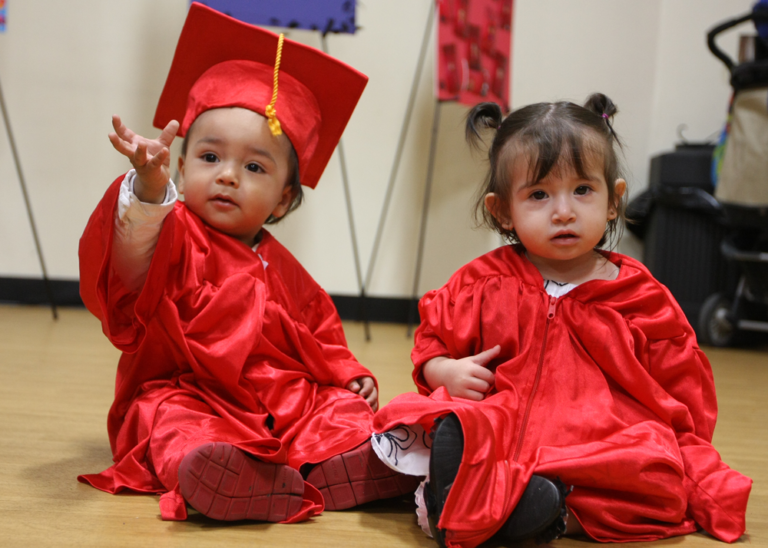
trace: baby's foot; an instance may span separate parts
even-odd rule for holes
[[[424,494],[430,530],[434,539],[440,547],[445,547],[445,530],[438,528],[438,524],[448,495],[458,473],[463,456],[464,444],[463,430],[457,416],[452,413],[436,421],[430,459],[429,476],[429,482],[425,485]]]
[[[306,481],[316,487],[324,497],[326,510],[342,510],[376,500],[394,497],[414,492],[421,478],[398,473],[390,468],[379,459],[371,446],[370,441],[366,441],[362,446],[331,458],[317,465],[309,472]]]
[[[565,497],[571,492],[559,479],[551,480],[533,474],[530,481],[512,513],[496,536],[509,542],[519,542],[533,537],[540,544],[548,543],[562,536],[566,531],[566,521],[567,511],[565,505]]]
[[[232,521],[245,519],[274,522],[285,521],[301,509],[304,490],[304,482],[299,472],[285,465],[263,462],[251,457],[243,451],[226,442],[202,444],[185,455],[179,467],[179,484],[181,493],[187,503],[204,515],[217,520]]]

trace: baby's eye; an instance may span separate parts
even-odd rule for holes
[[[591,188],[587,186],[584,185],[578,186],[575,191],[576,196],[577,195],[584,195],[588,194],[591,190]]]
[[[255,163],[249,163],[246,167],[247,170],[256,173],[263,172],[262,168],[259,164]]]
[[[538,190],[537,190],[530,195],[531,198],[535,200],[541,200],[546,199],[547,195],[544,191]]]
[[[216,155],[212,153],[206,153],[202,155],[202,159],[206,162],[210,163],[214,163],[218,161],[218,159]]]

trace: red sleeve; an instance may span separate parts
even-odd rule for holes
[[[414,348],[411,353],[411,358],[414,365],[412,376],[420,394],[427,395],[431,394],[432,390],[424,377],[423,370],[425,363],[434,358],[442,356],[453,357],[447,346],[452,342],[452,333],[448,326],[453,320],[448,317],[453,311],[453,304],[449,293],[444,287],[443,289],[430,291],[419,301],[419,310],[421,323],[415,332]]]
[[[317,367],[314,372],[315,378],[339,387],[346,387],[352,380],[366,376],[373,377],[372,373],[358,362],[348,348],[341,321],[332,300],[293,255],[275,238],[267,230],[257,251],[269,265],[265,271],[269,281],[270,298],[281,305],[295,320],[305,326],[318,346],[321,358],[309,362]]]
[[[352,380],[362,377],[368,376],[373,378],[378,390],[378,382],[371,372],[357,361],[352,352],[348,349],[341,321],[337,311],[329,295],[319,287],[317,293],[301,311],[302,319],[315,337],[328,362],[332,365],[333,385],[345,388]]]
[[[517,288],[520,282],[515,279],[501,276],[484,276],[476,278],[464,271],[459,271],[443,288],[429,292],[420,300],[419,307],[421,323],[415,334],[415,343],[411,356],[414,365],[413,378],[420,394],[429,395],[432,391],[423,375],[423,366],[434,357],[445,356],[456,359],[475,355],[497,344],[501,346],[500,357],[487,365],[490,369],[501,361],[517,354],[517,306],[518,291],[509,289],[509,285]]]
[[[142,341],[147,325],[163,293],[163,283],[146,283],[140,292],[128,290],[113,271],[111,261],[115,217],[120,185],[126,175],[121,175],[110,186],[90,218],[79,244],[80,274],[80,294],[88,310],[101,320],[104,333],[117,348],[125,352],[134,352]],[[168,264],[157,265],[153,260],[147,279],[165,279]],[[172,232],[172,222],[165,221],[163,232]],[[159,241],[156,253],[164,253],[163,245]]]
[[[104,196],[90,217],[79,243],[80,287],[80,295],[85,305],[97,318],[102,319],[102,308],[98,293],[98,286],[99,280],[108,262],[107,250],[111,250],[113,232],[111,228],[113,222],[120,184],[125,175],[119,177],[111,184]]]

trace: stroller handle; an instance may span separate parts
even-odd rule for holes
[[[710,51],[725,64],[730,73],[736,65],[730,57],[718,47],[715,41],[716,36],[723,32],[749,20],[753,20],[757,22],[768,22],[768,9],[757,7],[751,12],[731,20],[725,22],[711,29],[707,34],[707,44]]]

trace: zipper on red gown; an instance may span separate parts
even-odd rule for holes
[[[517,461],[521,452],[530,413],[540,380],[542,372],[547,340],[548,330],[551,322],[555,315],[557,297],[550,296],[546,322],[542,345],[534,383],[528,399],[518,440],[514,455],[513,460]]]

